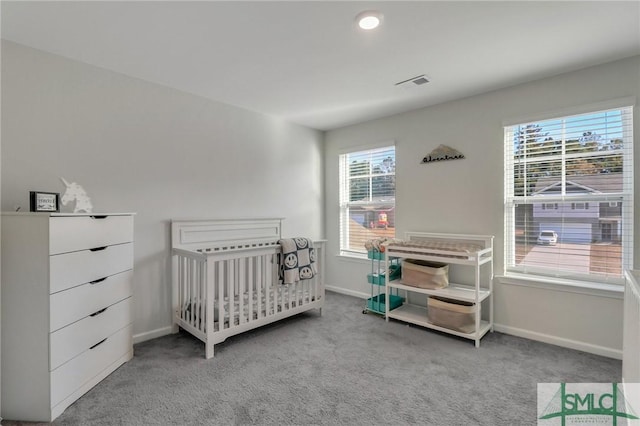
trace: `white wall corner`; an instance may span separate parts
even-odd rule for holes
[[[168,326],[145,332],[133,335],[133,344],[135,344],[150,340],[167,335],[172,333],[172,326]]]

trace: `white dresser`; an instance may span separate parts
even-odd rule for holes
[[[2,237],[1,384],[1,417],[8,420],[52,421],[77,399],[133,356],[132,333],[133,219],[132,213],[90,214],[4,213],[2,217]]]

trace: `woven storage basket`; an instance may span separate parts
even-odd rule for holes
[[[428,297],[427,314],[428,321],[435,325],[458,331],[465,333],[471,333],[475,331],[475,305],[474,303],[433,296]]]
[[[402,262],[402,272],[401,279],[403,284],[428,289],[435,289],[447,287],[449,285],[448,276],[448,265],[444,263],[407,259]]]

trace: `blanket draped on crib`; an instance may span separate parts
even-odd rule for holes
[[[283,250],[280,256],[280,281],[284,284],[294,284],[299,281],[313,278],[317,273],[315,263],[316,255],[312,240],[307,238],[292,238],[288,239],[280,239],[278,242]]]

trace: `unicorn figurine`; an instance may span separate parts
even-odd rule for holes
[[[66,185],[66,190],[61,200],[62,204],[66,206],[70,202],[75,200],[75,205],[73,213],[85,212],[86,213],[91,213],[93,208],[90,198],[87,195],[85,191],[80,185],[75,182],[69,184],[62,176],[61,178],[62,182]]]

